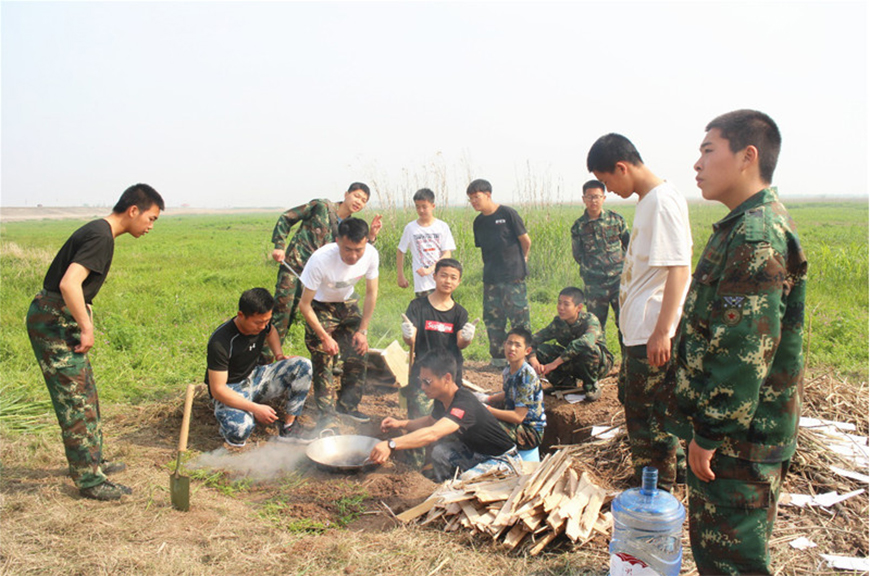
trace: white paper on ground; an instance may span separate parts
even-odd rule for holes
[[[794,548],[800,550],[804,550],[818,546],[816,544],[807,538],[802,536],[788,543]]]
[[[870,570],[870,562],[867,557],[862,558],[858,557],[850,557],[834,555],[823,554],[821,555],[827,562],[829,567],[831,567],[843,570],[862,571],[866,571]]]
[[[585,399],[585,394],[567,394],[563,396],[564,400],[572,404],[580,402]]]
[[[835,473],[848,478],[856,480],[861,482],[870,484],[870,476],[861,473],[848,470],[844,469],[834,466],[830,466],[830,469]]]
[[[599,426],[592,426],[591,437],[601,439],[609,439],[618,435],[621,431],[621,427]]]

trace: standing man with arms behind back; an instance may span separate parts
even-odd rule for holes
[[[696,267],[684,309],[680,332],[675,348],[677,372],[675,398],[672,388],[664,405],[678,404],[668,424],[689,442],[688,461],[689,528],[693,555],[700,574],[772,574],[768,544],[777,511],[777,503],[785,474],[796,447],[803,389],[803,329],[806,291],[807,263],[792,219],[771,184],[781,145],[779,129],[768,115],[752,110],[739,110],[721,115],[708,124],[695,168],[703,198],[720,202],[731,210],[727,216],[713,225],[713,233]]]
[[[583,199],[586,206],[583,216],[576,220],[571,229],[573,259],[580,265],[580,273],[584,283],[584,294],[587,311],[595,315],[600,323],[602,334],[606,333],[606,326],[609,308],[613,308],[615,323],[617,327],[619,343],[622,344],[622,334],[619,328],[619,288],[625,255],[630,239],[630,233],[623,217],[615,212],[603,208],[605,197],[605,185],[597,180],[590,180],[583,185]]]
[[[504,356],[504,343],[506,339],[506,327],[509,319],[512,327],[522,326],[530,330],[530,318],[525,280],[528,273],[527,263],[531,242],[522,219],[513,208],[495,203],[492,199],[492,186],[487,180],[478,179],[471,182],[467,189],[467,196],[474,210],[480,212],[473,222],[475,246],[480,247],[484,265],[483,280],[484,285],[483,314],[490,345],[491,365],[504,369],[509,363]]]
[[[138,238],[149,232],[164,208],[164,200],[153,188],[145,184],[136,184],[125,191],[108,216],[88,223],[74,232],[56,255],[44,279],[43,290],[36,295],[27,313],[28,335],[48,388],[61,430],[70,475],[84,497],[100,500],[116,500],[132,492],[129,488],[109,481],[106,474],[124,470],[122,462],[104,462],[101,422],[97,391],[92,370],[87,353],[95,344],[91,304],[107,277],[113,258],[115,238],[126,233]]]

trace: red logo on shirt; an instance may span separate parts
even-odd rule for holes
[[[465,411],[459,408],[455,407],[450,410],[450,414],[454,416],[459,419],[461,419],[464,417]]]
[[[430,331],[434,331],[451,334],[454,332],[454,325],[451,323],[447,323],[429,320],[427,320],[425,324],[425,330]]]

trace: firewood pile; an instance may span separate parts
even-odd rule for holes
[[[406,523],[416,522],[420,525],[440,523],[445,531],[455,531],[464,528],[499,539],[508,550],[514,550],[524,542],[529,541],[529,554],[536,555],[563,533],[575,544],[584,544],[594,536],[594,532],[610,534],[612,518],[609,512],[602,513],[601,508],[609,499],[607,492],[592,482],[588,473],[582,470],[576,446],[568,446],[546,456],[541,463],[523,463],[523,469],[519,475],[508,475],[503,472],[491,471],[464,482],[458,480],[446,481],[424,502],[398,515],[399,520]]]

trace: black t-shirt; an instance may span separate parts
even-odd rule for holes
[[[431,415],[436,421],[445,417],[460,425],[459,430],[455,433],[460,441],[477,453],[492,456],[498,456],[510,450],[514,444],[497,420],[470,391],[460,387],[450,405],[446,410],[440,401],[434,401]]]
[[[233,317],[214,331],[208,342],[207,349],[207,366],[208,370],[228,372],[227,383],[235,383],[243,381],[256,367],[266,338],[272,327],[271,323],[267,324],[263,331],[254,335],[245,335],[238,330]],[[205,383],[209,384],[208,374],[206,370]]]
[[[487,216],[480,214],[476,217],[473,223],[475,246],[481,248],[484,269],[483,280],[488,284],[507,282],[524,279],[527,274],[526,263],[518,237],[527,233],[522,219],[515,210],[501,204],[493,213]]]
[[[457,362],[457,373],[454,377],[455,381],[461,385],[463,358],[462,353],[458,346],[458,333],[468,320],[468,313],[463,307],[454,301],[454,305],[450,310],[444,311],[438,310],[431,305],[427,295],[412,300],[406,311],[406,316],[417,329],[415,344],[415,356],[419,358],[428,351],[438,348],[443,348],[449,351],[455,358]],[[412,383],[419,374],[419,370],[415,365],[410,376]]]
[[[72,234],[57,254],[49,268],[44,279],[43,288],[48,291],[60,293],[60,283],[71,263],[77,263],[91,271],[82,284],[82,288],[85,302],[90,304],[99,291],[110,269],[114,250],[114,239],[110,223],[104,219],[98,219],[90,222],[81,227]]]

